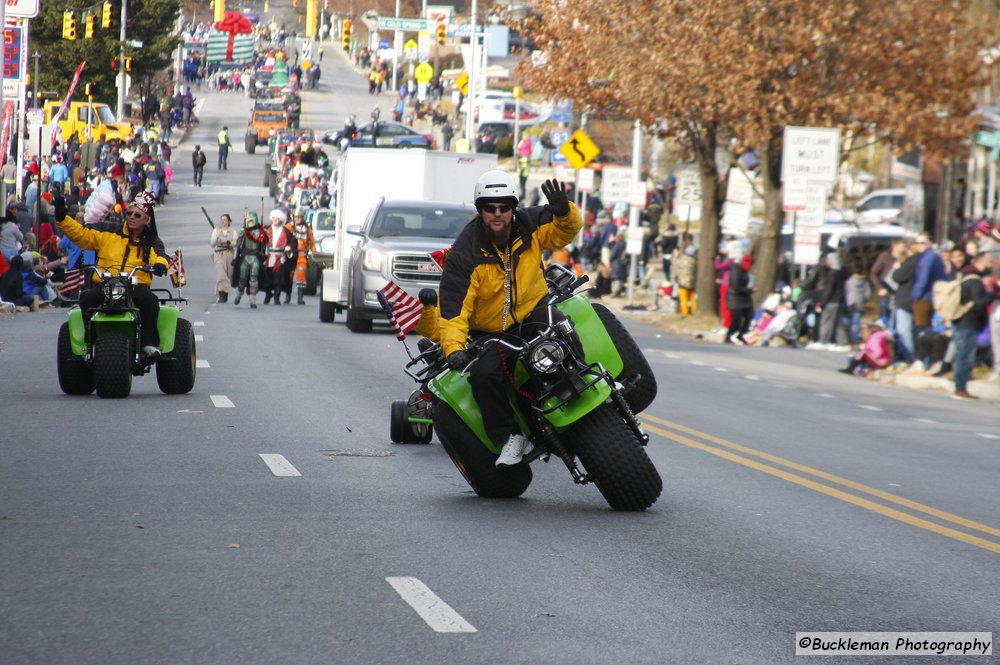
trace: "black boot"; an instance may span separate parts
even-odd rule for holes
[[[284,304],[289,304],[290,302],[291,294],[291,290],[285,292],[285,297]]]
[[[228,292],[221,292],[220,295],[220,302],[223,303],[227,303],[228,301]]]
[[[304,287],[300,285],[297,289],[297,304],[301,305],[305,305],[306,303],[304,299]]]
[[[272,296],[272,295],[271,291],[266,291],[263,303],[265,305],[269,304],[271,300]]]

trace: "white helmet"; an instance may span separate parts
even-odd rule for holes
[[[493,170],[485,173],[478,179],[475,189],[474,198],[474,203],[477,207],[481,200],[512,199],[512,205],[516,206],[518,202],[517,188],[514,177],[510,174],[499,170]]]

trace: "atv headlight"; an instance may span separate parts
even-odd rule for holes
[[[114,279],[103,282],[103,293],[105,301],[110,304],[115,304],[125,298],[125,285],[119,280]]]
[[[336,238],[333,236],[329,236],[322,239],[320,243],[320,249],[322,253],[329,254],[334,254],[336,247]]]
[[[365,270],[374,271],[382,271],[382,263],[383,257],[382,253],[376,250],[370,249],[364,253],[363,267]]]
[[[543,340],[535,345],[529,352],[529,363],[536,372],[543,373],[550,373],[556,370],[559,365],[565,358],[565,350],[562,344],[554,340]]]

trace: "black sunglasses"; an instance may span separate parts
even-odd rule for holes
[[[483,211],[495,214],[500,214],[508,212],[512,209],[512,206],[505,204],[484,204],[480,206],[480,210]]]

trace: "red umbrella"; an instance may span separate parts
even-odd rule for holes
[[[246,16],[239,12],[233,11],[226,13],[223,20],[215,23],[215,28],[221,32],[229,32],[226,56],[226,61],[230,63],[233,59],[235,36],[238,34],[249,34],[253,32],[253,26]]]

